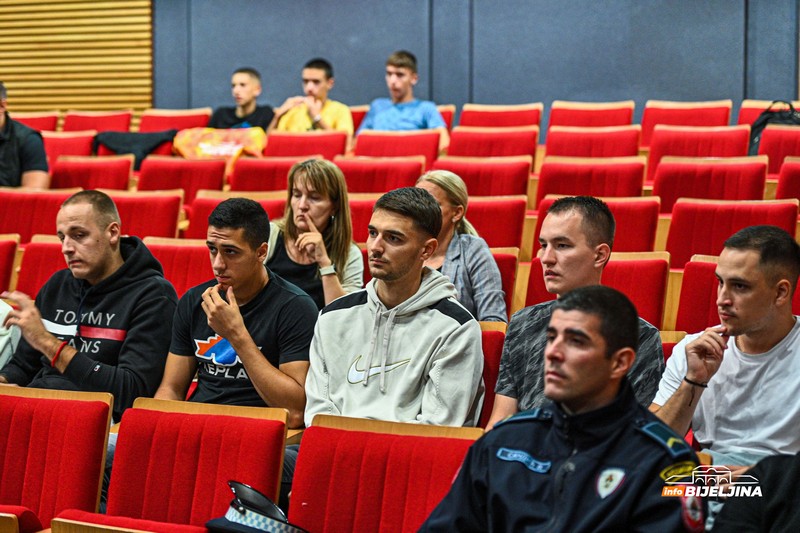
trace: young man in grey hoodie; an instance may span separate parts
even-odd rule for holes
[[[441,211],[435,199],[424,189],[410,187],[389,191],[376,202],[370,222],[367,246],[371,280],[364,290],[340,298],[321,310],[310,349],[310,368],[306,383],[305,424],[310,426],[318,413],[394,421],[457,426],[475,426],[478,420],[484,393],[482,377],[483,359],[479,324],[457,301],[454,286],[440,273],[423,265],[435,250],[441,223]]]

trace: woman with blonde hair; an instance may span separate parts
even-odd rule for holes
[[[363,288],[363,264],[360,251],[352,241],[352,231],[345,178],[340,169],[328,160],[310,159],[294,164],[288,175],[288,194],[283,218],[271,224],[267,265],[273,272],[302,289],[312,297],[320,309],[337,298]]]
[[[468,204],[468,195],[466,186],[461,178],[452,172],[444,170],[435,170],[422,175],[417,182],[417,186],[428,190],[440,205],[442,212],[442,227],[438,237],[439,245],[433,255],[426,261],[425,265],[439,270],[450,279],[456,288],[458,300],[470,311],[477,320],[507,322],[507,313],[500,272],[486,242],[479,237],[475,229],[465,217]]]

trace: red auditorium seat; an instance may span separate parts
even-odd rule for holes
[[[283,216],[288,194],[284,191],[262,192],[228,192],[201,190],[190,205],[189,213],[189,226],[182,234],[182,238],[191,239],[206,239],[208,227],[208,217],[217,205],[224,200],[233,197],[247,197],[259,202],[264,208],[270,220],[276,220]]]
[[[270,157],[285,157],[306,156],[310,154],[320,154],[326,159],[331,160],[337,155],[343,155],[346,151],[348,139],[347,131],[317,131],[296,133],[292,132],[275,132],[268,133],[266,146],[262,155]]]
[[[459,123],[459,126],[470,126],[496,128],[503,127],[540,126],[543,107],[541,102],[527,104],[511,105],[488,105],[467,103],[463,105]]]
[[[137,191],[151,191],[183,188],[184,194],[184,204],[191,204],[199,189],[219,190],[223,189],[226,165],[226,159],[202,159],[190,160],[177,157],[161,156],[149,156],[142,161],[137,182]]]
[[[648,100],[645,105],[641,122],[642,128],[641,146],[645,148],[649,147],[654,127],[659,124],[683,126],[725,126],[729,124],[732,101],[726,100],[695,102],[687,102]]]
[[[746,125],[710,127],[677,126],[657,125],[653,131],[648,162],[646,182],[651,182],[661,159],[665,156],[708,157],[735,157],[746,156],[748,152],[750,128]]]
[[[42,134],[45,152],[50,166],[61,156],[88,156],[92,155],[93,143],[97,131],[93,130],[86,131],[66,132],[54,132],[44,131]]]
[[[636,307],[640,317],[660,329],[663,321],[666,292],[669,270],[669,255],[664,252],[627,253],[613,252],[603,272],[601,283],[622,292],[628,296]],[[541,260],[537,257],[532,260],[525,303],[528,306],[555,299],[557,295],[547,292],[543,277]]]
[[[7,206],[14,206],[14,209],[0,209],[0,233],[16,233],[20,235],[20,242],[24,244],[30,241],[34,234],[41,234],[54,235],[56,231],[56,217],[62,203],[70,196],[81,189],[55,190],[46,190],[40,191],[15,188],[0,188],[0,205]],[[19,216],[23,213],[35,213],[37,216]]]
[[[767,169],[767,156],[752,156],[725,158],[694,158],[666,156],[661,161],[656,171],[653,189],[653,195],[661,197],[661,213],[669,213],[678,198],[717,199],[726,200],[763,200]]]
[[[666,245],[666,249],[670,254],[672,268],[682,269],[694,254],[717,255],[721,252],[724,241],[737,231],[747,226],[768,224],[777,226],[794,235],[798,216],[798,200],[768,200],[746,201],[702,200],[678,199],[673,208]]]
[[[289,172],[294,164],[309,159],[323,159],[321,154],[310,155],[281,157],[266,157],[262,158],[242,157],[235,162],[232,173],[229,177],[230,191],[286,191]]]
[[[62,252],[62,246],[57,237],[53,235],[35,235],[32,242],[26,243],[22,256],[17,279],[16,289],[34,298],[42,286],[54,273],[68,267]]]
[[[426,168],[429,168],[433,161],[438,157],[441,133],[435,130],[395,131],[385,131],[367,130],[362,132],[357,136],[354,151],[354,156],[386,157],[425,156]]]
[[[772,105],[774,101],[770,100],[762,100],[744,99],[740,107],[737,119],[737,124],[745,124],[752,125],[761,114],[768,109],[776,110],[783,109],[787,109],[787,107],[779,104]],[[793,101],[794,108],[800,108],[800,101]]]
[[[45,131],[56,131],[59,117],[59,111],[53,111],[51,112],[13,112],[11,117],[12,119],[40,132]]]
[[[654,251],[660,208],[660,198],[652,196],[635,196],[633,197],[600,197],[608,206],[615,220],[616,229],[614,238],[613,251],[626,252],[645,252]],[[532,251],[534,257],[540,248],[538,239],[542,224],[553,202],[564,195],[549,194],[537,205],[536,214],[536,221]]]
[[[337,156],[333,161],[343,172],[349,193],[383,193],[397,188],[414,186],[420,175],[425,171],[425,158],[421,156],[395,157],[355,157]]]
[[[505,296],[505,302],[508,318],[510,319],[512,307],[519,253],[518,248],[492,248],[491,252],[500,272],[502,285]]]
[[[210,280],[213,276],[208,249],[204,240],[145,237],[144,242],[151,253],[161,264],[164,271],[164,276],[174,287],[180,298],[187,290],[202,283]]]
[[[686,263],[683,272],[680,295],[677,311],[675,329],[689,333],[701,332],[706,328],[720,323],[716,302],[719,283],[715,274],[717,263],[717,257],[696,255],[691,257],[690,261]]]
[[[547,194],[572,195],[587,195],[601,197],[624,197],[641,196],[645,167],[645,156],[610,158],[582,158],[552,157],[548,156],[544,160],[540,170],[537,191],[537,206]]]
[[[484,401],[479,422],[479,427],[486,427],[492,412],[495,396],[495,388],[499,373],[499,369],[505,337],[505,330],[506,324],[494,322],[481,322],[482,336],[482,348],[484,356],[484,362],[483,377],[485,388],[485,392]]]
[[[65,113],[62,129],[64,132],[90,130],[96,130],[97,132],[114,131],[129,132],[132,115],[132,110],[110,111],[74,111],[70,110]]]
[[[105,515],[70,509],[59,514],[55,520],[65,526],[71,522],[159,532],[205,531],[205,522],[226,514],[232,497],[227,481],[235,480],[248,485],[276,501],[280,482],[286,429],[287,411],[283,409],[202,404],[140,398],[123,414],[114,459],[114,465],[108,489],[108,501]]]
[[[583,102],[555,100],[551,105],[549,120],[549,127],[558,126],[598,127],[631,125],[636,102],[632,100],[613,102]]]
[[[353,241],[357,243],[366,243],[368,236],[368,227],[372,214],[374,205],[381,194],[367,193],[354,193],[348,195],[352,227]],[[367,268],[365,275],[369,272]],[[365,276],[365,284],[367,280]]]
[[[489,157],[530,155],[535,160],[539,130],[538,126],[531,126],[499,128],[456,126],[452,131],[447,154],[452,156]]]
[[[0,234],[0,292],[10,290],[14,276],[15,260],[20,238],[19,234]]]
[[[51,188],[60,189],[78,187],[85,189],[104,189],[127,190],[132,176],[134,161],[134,157],[131,153],[125,155],[103,156],[61,156],[51,164]]]
[[[758,149],[759,154],[767,155],[769,158],[768,178],[777,178],[784,160],[788,156],[800,156],[800,126],[782,125],[773,124],[766,127],[761,134],[761,138]]]
[[[139,125],[139,132],[153,132],[174,129],[178,130],[199,127],[206,127],[212,112],[211,106],[202,108],[186,109],[163,109],[153,108],[143,111]]]
[[[634,156],[638,155],[641,127],[637,125],[632,125],[601,127],[585,127],[551,126],[545,142],[545,154],[550,156],[589,157],[615,157]]]
[[[112,198],[116,205],[121,219],[121,228],[123,235],[133,235],[143,238],[147,236],[166,237],[176,237],[183,203],[183,190],[175,190],[133,192],[105,190],[105,191]]]
[[[369,110],[370,105],[369,107],[369,104],[359,105],[349,106],[353,122],[354,132],[357,132],[364,118]]]
[[[681,331],[661,331],[662,350],[663,350],[665,363],[670,358],[675,347],[685,336],[687,332]]]
[[[105,463],[105,454],[113,400],[112,394],[51,390],[6,386],[0,388],[0,462],[3,466],[0,487],[0,513],[16,515],[20,533],[30,533],[50,527],[52,518],[66,509],[73,508],[85,512],[97,511],[100,486]]]
[[[494,196],[523,195],[527,194],[532,166],[532,158],[526,155],[520,156],[483,158],[448,156],[443,156],[436,160],[432,166],[431,170],[448,170],[463,178],[470,196]]]
[[[441,115],[446,125],[448,131],[452,130],[454,117],[456,109],[456,106],[452,104],[445,104],[443,105],[438,105],[437,109]]]
[[[293,481],[289,521],[309,531],[380,531],[384,533],[416,531],[447,492],[471,444],[483,432],[479,428],[445,427],[395,423],[318,414],[310,428],[305,430]],[[375,463],[383,466],[373,469]]]
[[[776,188],[776,199],[800,198],[800,157],[787,157],[781,167]]]
[[[479,234],[491,248],[506,247],[521,248],[523,227],[527,202],[526,196],[498,196],[496,197],[470,197],[467,217]]]

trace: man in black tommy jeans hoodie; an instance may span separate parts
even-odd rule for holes
[[[114,395],[113,420],[119,421],[122,413],[139,396],[152,396],[160,383],[170,342],[172,319],[177,302],[176,290],[164,278],[161,266],[138,237],[121,237],[119,215],[111,198],[98,191],[87,190],[76,193],[64,202],[57,216],[57,230],[68,267],[55,273],[40,290],[34,302],[26,295],[17,291],[0,295],[13,301],[18,308],[8,313],[5,326],[19,326],[23,337],[11,360],[0,371],[0,382],[49,389],[109,392]]]

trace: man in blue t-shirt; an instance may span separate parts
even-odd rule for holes
[[[407,51],[401,50],[391,54],[386,63],[386,82],[391,98],[379,98],[374,100],[358,131],[360,133],[365,130],[379,130],[394,131],[401,130],[434,129],[440,130],[441,136],[440,147],[447,146],[449,138],[444,120],[433,102],[416,99],[413,93],[413,88],[418,81],[417,62],[415,56]]]

